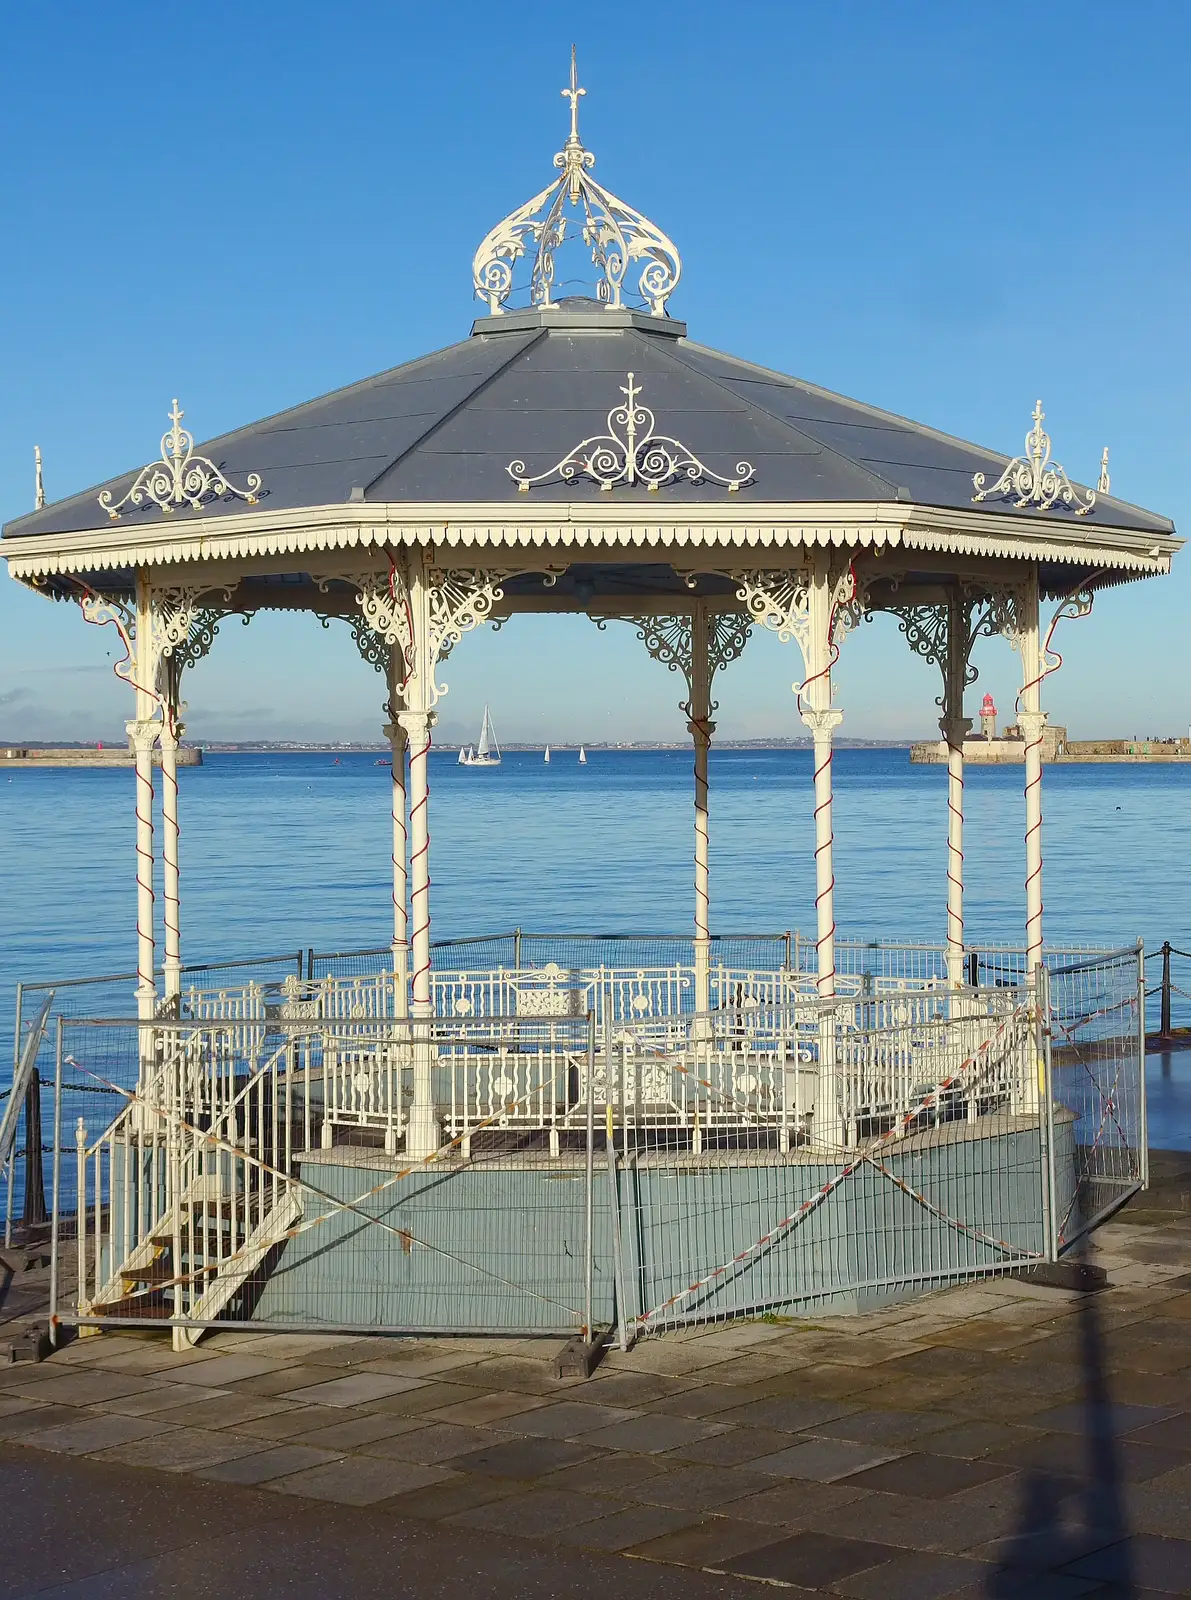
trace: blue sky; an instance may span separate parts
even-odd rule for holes
[[[111,7],[49,0],[6,11],[0,81],[0,329],[0,516],[32,508],[32,444],[42,445],[51,499],[152,458],[173,394],[202,438],[465,337],[473,316],[469,261],[483,232],[548,181],[563,136],[569,43],[578,42],[585,136],[601,180],[656,219],[683,251],[684,280],[671,306],[700,340],[1006,451],[1017,451],[1041,394],[1057,457],[1074,477],[1093,479],[1102,445],[1111,445],[1114,491],[1191,525],[1188,121],[1184,101],[1191,9],[1162,1],[958,5],[921,0],[659,5],[618,13],[541,4],[259,3],[209,3],[196,21],[128,0]],[[487,699],[505,738],[680,737],[679,686],[622,628],[600,633],[582,620],[533,618],[469,637],[449,662],[441,734],[471,732]],[[213,655],[188,676],[189,728],[196,737],[366,737],[380,731],[381,679],[355,657],[345,629],[323,633],[311,618],[226,622]],[[1065,669],[1047,685],[1047,707],[1078,736],[1185,732],[1191,717],[1188,629],[1191,552],[1169,579],[1103,595],[1092,618],[1064,631]],[[130,711],[101,634],[0,576],[0,737],[113,737]],[[845,734],[907,736],[931,731],[938,678],[882,619],[847,642],[838,675]],[[762,637],[720,681],[720,731],[744,737],[795,733],[796,652]],[[1010,706],[1017,659],[1000,643],[982,649],[980,685]]]

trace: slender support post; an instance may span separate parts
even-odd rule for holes
[[[399,720],[395,718],[383,727],[390,744],[391,762],[393,951],[396,1015],[401,1018],[409,1015],[409,922],[407,905],[408,887],[408,854],[406,772],[407,736]],[[390,715],[398,702],[399,684],[396,679],[397,649],[392,648],[388,672]]]
[[[434,673],[436,654],[431,638],[430,595],[420,562],[411,566],[409,585],[412,657],[403,689],[404,708],[396,718],[409,746],[409,877],[411,973],[411,1013],[413,1020],[413,1088],[405,1152],[417,1160],[430,1156],[438,1146],[439,1133],[434,1096],[433,1068],[436,1057],[432,1036],[431,934],[428,801],[429,797],[428,762],[433,721]]]
[[[1161,947],[1162,959],[1162,968],[1160,1002],[1160,1037],[1167,1041],[1171,1036],[1171,959],[1172,947],[1169,941],[1165,941]]]
[[[964,984],[964,742],[972,728],[972,720],[964,716],[964,701],[970,645],[968,608],[959,594],[954,591],[948,598],[947,654],[944,669],[944,693],[939,727],[947,746],[948,766],[947,945],[948,984],[953,990]]]
[[[819,1029],[819,1072],[815,1118],[815,1140],[833,1146],[843,1142],[844,1130],[840,1112],[835,1059],[835,1019],[830,1002],[835,998],[834,907],[832,742],[834,732],[843,720],[843,711],[832,707],[832,667],[834,659],[832,582],[826,555],[818,555],[815,561],[809,589],[809,625],[803,650],[806,675],[799,691],[799,711],[813,738],[814,756],[817,992],[822,1006]]]
[[[154,716],[155,702],[151,687],[153,620],[150,582],[146,570],[138,569],[136,577],[136,646],[135,719],[126,725],[134,753],[135,773],[137,913],[137,1016],[144,1021],[152,1020],[156,1011],[154,914],[153,777],[153,748],[160,727]],[[145,1049],[142,1041],[142,1073],[145,1068]]]
[[[708,806],[708,772],[710,744],[715,725],[711,722],[710,685],[711,671],[707,609],[704,604],[695,604],[692,613],[690,698],[687,708],[694,750],[694,799],[695,821],[694,882],[695,896],[694,913],[695,935],[694,941],[696,1037],[710,1036],[709,811]]]
[[[1023,679],[1018,720],[1025,746],[1026,950],[1027,971],[1032,972],[1041,964],[1043,941],[1042,851],[1042,754],[1043,732],[1047,718],[1041,707],[1041,681],[1044,670],[1040,641],[1038,581],[1035,570],[1023,594],[1021,640]]]
[[[166,708],[160,727],[163,837],[162,848],[163,878],[164,962],[164,992],[167,1001],[176,1002],[181,990],[179,809],[178,805],[177,750],[184,729],[178,721],[178,678],[171,660],[166,676]]]

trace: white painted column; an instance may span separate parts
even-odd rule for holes
[[[405,686],[405,707],[396,718],[409,746],[409,877],[411,980],[411,1013],[413,1020],[413,1093],[406,1139],[406,1153],[418,1160],[430,1155],[438,1146],[440,1135],[434,1098],[433,1071],[436,1056],[430,1023],[433,1013],[431,978],[430,847],[428,759],[431,742],[434,655],[430,635],[429,597],[419,562],[411,561],[409,588],[413,657]]]
[[[844,719],[842,711],[832,706],[832,585],[826,553],[816,555],[809,595],[809,613],[804,658],[805,676],[799,697],[800,713],[813,738],[814,763],[817,993],[821,1002],[829,1002],[835,997],[835,926],[834,905],[832,740],[834,732]],[[833,1146],[843,1143],[844,1133],[840,1112],[835,1057],[835,1020],[829,1005],[819,1017],[819,1071],[814,1125],[816,1141]]]
[[[162,843],[164,950],[164,993],[167,1001],[176,1001],[181,991],[179,800],[177,773],[177,749],[184,730],[178,720],[178,688],[177,671],[171,662],[165,674],[166,688],[166,706],[159,732],[161,754],[163,839]]]
[[[1047,718],[1041,707],[1041,682],[1043,671],[1040,632],[1038,579],[1035,568],[1023,597],[1020,640],[1023,678],[1018,719],[1025,746],[1026,957],[1027,971],[1032,973],[1041,963],[1043,939],[1042,856],[1042,739]]]
[[[960,594],[954,592],[948,596],[947,657],[943,664],[944,684],[943,714],[938,725],[947,746],[948,782],[947,893],[946,934],[948,981],[950,988],[960,988],[965,981],[964,962],[965,937],[964,916],[964,742],[972,728],[972,721],[963,714],[970,646],[968,607]]]
[[[393,720],[383,725],[392,760],[392,970],[394,974],[394,994],[397,1017],[410,1015],[410,934],[408,853],[410,846],[405,810],[408,800],[405,790],[405,730],[397,719],[401,684],[396,680],[400,646],[394,645],[389,652],[389,714]]]
[[[695,1007],[700,1016],[696,1031],[699,1037],[710,1037],[710,954],[708,753],[715,725],[710,721],[710,676],[708,615],[704,604],[696,604],[692,610],[690,698],[688,728],[692,736],[694,753],[694,802],[695,818],[694,861],[694,923]]]
[[[136,996],[139,1019],[152,1020],[156,1007],[154,905],[153,749],[160,727],[154,717],[155,703],[148,681],[153,668],[151,591],[147,571],[139,568],[136,576],[135,719],[125,726],[134,751],[135,775],[137,922],[137,977]]]

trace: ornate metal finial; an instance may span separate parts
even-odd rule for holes
[[[1109,447],[1105,446],[1103,450],[1100,465],[1100,472],[1097,487],[1097,494],[1110,494],[1109,453]]]
[[[42,458],[40,447],[35,444],[34,448],[35,466],[35,509],[43,509],[46,503],[43,478]]]
[[[171,428],[161,439],[161,458],[143,469],[121,501],[113,505],[111,490],[104,490],[97,499],[112,520],[117,520],[123,508],[129,505],[136,507],[151,503],[168,515],[176,505],[187,504],[198,510],[209,495],[230,495],[256,505],[262,481],[258,473],[249,473],[246,490],[241,490],[230,483],[222,471],[207,458],[195,454],[193,436],[180,425],[184,414],[175,397],[170,414]]]
[[[560,92],[570,101],[570,133],[553,163],[562,170],[559,179],[499,223],[483,240],[473,259],[473,278],[476,296],[487,302],[490,315],[501,315],[513,291],[513,267],[531,245],[535,246],[530,273],[529,304],[544,310],[553,307],[554,253],[566,238],[569,219],[565,213],[568,205],[581,208],[580,233],[600,274],[597,289],[598,298],[610,309],[621,309],[627,271],[634,260],[645,262],[635,287],[654,315],[665,315],[666,303],[681,275],[681,260],[674,244],[656,225],[589,177],[596,158],[582,143],[578,123],[578,102],[587,93],[578,83],[576,52],[572,46],[570,84]]]
[[[1096,492],[1088,492],[1085,501],[1071,484],[1063,467],[1050,461],[1051,440],[1041,426],[1045,416],[1039,399],[1033,411],[1033,426],[1025,439],[1026,455],[1009,461],[997,482],[989,489],[984,488],[985,474],[974,474],[973,483],[976,490],[973,500],[978,502],[996,494],[1017,495],[1016,506],[1021,509],[1031,504],[1045,511],[1060,503],[1075,509],[1076,515],[1083,516],[1090,512],[1096,501]]]
[[[626,403],[613,407],[607,415],[607,434],[585,438],[549,470],[536,476],[528,476],[525,462],[516,459],[506,467],[522,493],[557,476],[563,483],[570,483],[583,473],[599,484],[601,490],[609,493],[616,484],[645,484],[650,492],[656,492],[662,484],[681,476],[694,483],[710,479],[734,493],[754,475],[751,463],[738,462],[734,479],[722,476],[708,468],[677,439],[655,433],[656,419],[651,409],[637,402],[641,391],[631,370],[620,392],[626,396]]]

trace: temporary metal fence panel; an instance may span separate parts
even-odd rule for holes
[[[1050,1097],[1057,1115],[1072,1119],[1074,1168],[1067,1186],[1055,1192],[1055,1238],[1057,1250],[1065,1251],[1146,1184],[1148,1177],[1145,1096],[1145,969],[1141,945],[1049,970],[1050,1019],[1049,1050]]]

